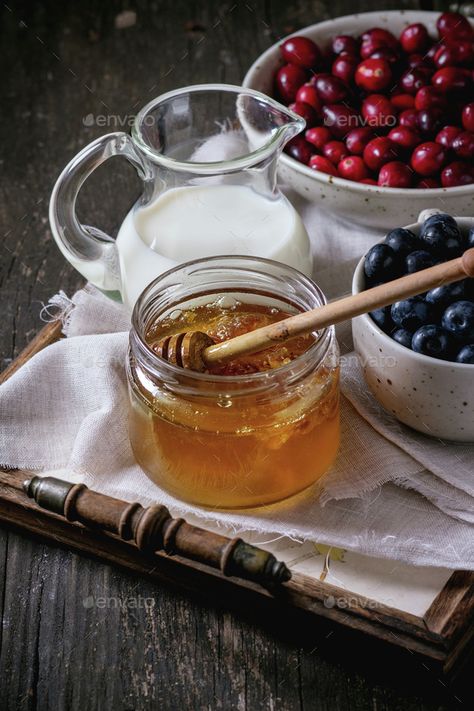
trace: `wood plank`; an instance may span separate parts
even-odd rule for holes
[[[50,344],[58,340],[61,336],[62,325],[61,321],[54,321],[44,326],[34,337],[21,352],[18,356],[4,371],[0,373],[0,384],[3,383],[16,372],[34,355]]]
[[[424,620],[428,628],[448,641],[462,633],[465,621],[474,618],[474,573],[467,571],[455,571],[443,588],[432,603],[424,616]]]

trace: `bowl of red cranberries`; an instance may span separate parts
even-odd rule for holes
[[[362,365],[367,384],[381,405],[402,422],[428,435],[456,441],[474,441],[474,279],[468,279],[439,286],[421,295],[412,297],[352,320],[354,346]],[[417,223],[390,230],[383,241],[375,244],[359,262],[353,277],[353,293],[358,293],[370,287],[460,256],[465,250],[474,246],[474,218],[454,217],[446,213],[430,209],[422,212]]]
[[[275,97],[305,119],[306,129],[288,143],[280,162],[280,177],[306,198],[317,201],[328,210],[360,224],[387,229],[404,215],[407,222],[415,221],[420,211],[428,204],[441,207],[456,215],[474,215],[474,24],[461,14],[418,11],[387,11],[342,17],[310,26],[274,45],[260,56],[248,71],[243,84]]]

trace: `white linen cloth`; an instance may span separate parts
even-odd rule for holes
[[[367,390],[352,344],[349,324],[337,330],[342,357],[342,446],[337,460],[331,471],[309,495],[292,502],[248,512],[224,513],[196,508],[174,498],[151,482],[134,460],[127,434],[127,395],[124,365],[128,341],[129,315],[122,306],[111,301],[89,285],[68,300],[63,293],[51,299],[62,314],[66,338],[36,355],[0,388],[0,465],[47,471],[75,481],[80,480],[97,491],[146,504],[161,502],[175,514],[199,516],[203,522],[262,532],[271,536],[284,535],[354,550],[367,555],[395,559],[419,565],[474,569],[474,445],[444,444],[409,430],[380,408]],[[354,263],[382,235],[344,223],[289,193],[307,228],[314,248],[315,262],[314,278],[330,299],[349,291]]]

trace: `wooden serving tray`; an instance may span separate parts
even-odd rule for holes
[[[192,561],[160,552],[148,554],[139,551],[134,544],[120,540],[116,536],[86,528],[78,523],[72,523],[37,506],[21,489],[23,481],[31,476],[30,472],[0,469],[0,521],[40,537],[121,566],[131,571],[202,593],[210,594],[235,606],[259,603],[272,607],[280,615],[290,608],[298,609],[311,617],[320,616],[407,649],[435,661],[449,675],[456,669],[474,633],[474,572],[456,571],[449,576],[445,571],[397,564],[397,579],[388,583],[387,561],[379,561],[348,552],[337,551],[335,556],[316,544],[279,541],[278,545],[257,543],[269,549],[292,568],[293,578],[272,592],[257,584],[238,578],[229,578],[214,569]],[[61,337],[61,324],[57,322],[46,325],[0,377],[1,384],[35,354]]]

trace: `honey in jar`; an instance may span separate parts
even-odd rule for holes
[[[338,352],[333,330],[301,337],[200,373],[185,370],[164,361],[156,355],[157,345],[164,337],[187,331],[204,331],[217,343],[325,302],[317,286],[299,272],[274,262],[253,258],[219,257],[190,263],[163,275],[147,288],[135,307],[128,366],[130,399],[130,439],[136,459],[151,479],[176,497],[195,504],[224,509],[257,507],[283,500],[308,488],[326,472],[336,456],[339,442],[339,385]]]

